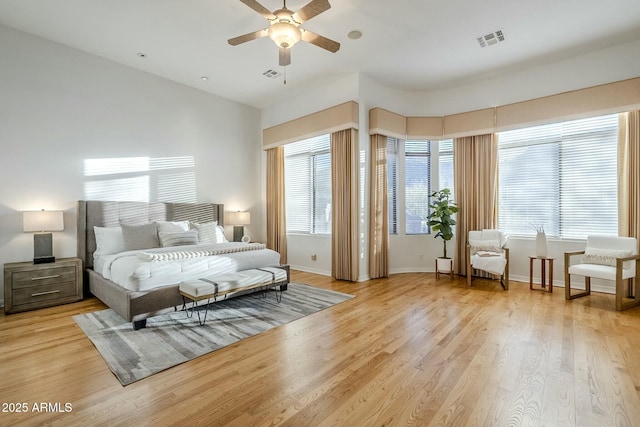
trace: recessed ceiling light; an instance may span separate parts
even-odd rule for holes
[[[140,52],[136,54],[138,57],[145,58],[146,56],[146,54],[141,52]]]
[[[201,76],[201,80],[206,81],[210,78],[207,76]]]
[[[348,33],[348,38],[355,40],[360,38],[361,36],[362,38],[362,32],[358,30],[353,30]]]

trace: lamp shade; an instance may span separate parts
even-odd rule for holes
[[[48,211],[43,210],[39,211],[23,211],[23,231],[27,232],[60,231],[64,231],[63,212],[61,211]]]
[[[227,212],[227,223],[231,225],[250,225],[250,212],[242,212],[238,211],[236,212]]]

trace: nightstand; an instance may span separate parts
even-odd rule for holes
[[[12,313],[30,310],[78,301],[83,298],[82,272],[82,261],[78,258],[61,258],[52,263],[38,264],[31,262],[24,262],[8,263],[4,265],[4,295],[5,313]]]

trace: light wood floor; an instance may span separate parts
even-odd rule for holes
[[[640,426],[640,309],[615,312],[613,295],[597,294],[567,303],[560,288],[551,294],[528,290],[528,284],[513,282],[509,291],[503,291],[496,281],[476,279],[472,288],[467,288],[463,278],[435,280],[434,274],[404,274],[362,283],[341,282],[309,273],[293,272],[293,280],[357,295],[352,300],[178,366],[123,388],[70,316],[104,308],[95,298],[59,307],[0,317],[0,400],[5,411],[10,403],[28,403],[27,413],[0,412],[0,425],[125,426],[227,426],[307,426],[327,425],[350,426]],[[71,412],[34,412],[33,404],[58,403],[61,411],[70,403]]]

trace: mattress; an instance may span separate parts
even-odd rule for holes
[[[128,251],[94,258],[94,270],[105,278],[131,291],[145,291],[161,286],[176,284],[182,281],[196,279],[214,274],[225,274],[249,269],[280,265],[280,254],[261,245],[254,245],[236,242],[227,243],[170,247]]]

